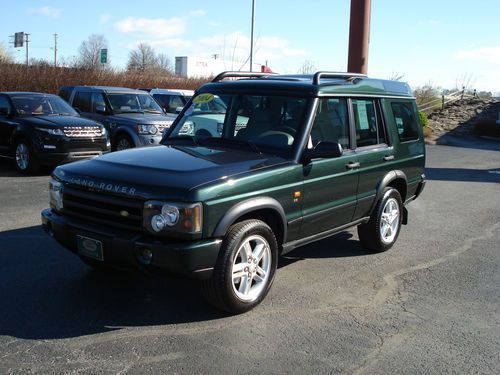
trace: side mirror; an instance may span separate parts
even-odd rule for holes
[[[312,159],[321,158],[333,158],[340,157],[343,153],[342,146],[338,143],[324,141],[319,143],[312,149],[306,149],[303,154],[303,158],[304,162],[309,163]]]
[[[97,114],[101,114],[103,115],[107,114],[107,111],[105,106],[96,106],[95,110]]]
[[[79,108],[75,107],[73,107],[75,111],[79,114],[81,114],[81,112]]]

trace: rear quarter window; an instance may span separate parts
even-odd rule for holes
[[[392,102],[391,105],[392,114],[398,135],[401,142],[416,140],[419,138],[418,126],[419,126],[413,104],[409,102]]]

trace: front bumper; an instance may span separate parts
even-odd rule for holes
[[[221,243],[221,239],[210,239],[194,241],[185,241],[173,242],[175,240],[151,238],[139,233],[131,233],[108,228],[104,228],[60,215],[51,209],[46,209],[41,213],[42,225],[45,231],[71,252],[78,254],[77,241],[77,235],[88,237],[102,242],[104,262],[110,265],[153,271],[157,271],[185,276],[198,279],[205,279],[210,277],[218,256]],[[152,252],[151,260],[145,260],[143,256],[144,249]]]
[[[42,165],[52,165],[68,163],[74,161],[87,159],[99,156],[110,151],[110,146],[106,137],[96,138],[91,138],[73,139],[65,137],[57,137],[42,135],[36,138],[35,150],[36,156]]]

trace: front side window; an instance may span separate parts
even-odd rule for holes
[[[418,125],[412,103],[406,102],[391,102],[392,113],[396,126],[399,138],[401,142],[416,140],[419,138]]]
[[[0,96],[0,115],[3,114],[9,113],[11,109],[11,106],[9,102],[7,97],[3,96]]]
[[[343,149],[350,149],[349,134],[349,128],[347,102],[345,98],[325,98],[320,100],[314,122],[311,130],[309,148],[315,147],[321,142],[325,142],[339,143]]]
[[[125,93],[108,94],[108,99],[112,108],[114,112],[119,113],[141,113],[146,112],[157,113],[161,113],[162,111],[160,107],[155,100],[151,96],[147,94]]]
[[[197,142],[208,142],[226,144],[246,145],[263,152],[290,153],[297,139],[303,121],[305,110],[308,100],[304,98],[263,95],[239,95],[235,94],[221,95],[205,93],[194,97],[189,108],[184,112],[183,116],[171,132],[169,138],[174,139],[180,137],[195,137]]]
[[[353,99],[352,102],[356,133],[356,139],[357,147],[363,147],[387,143],[384,129],[381,118],[378,114],[375,100],[371,99]]]
[[[71,115],[73,116],[78,115],[76,111],[67,104],[64,100],[57,96],[53,95],[37,95],[21,94],[12,96],[11,99],[16,110],[21,116],[44,115]]]

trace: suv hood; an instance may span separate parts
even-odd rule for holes
[[[176,116],[171,116],[163,114],[141,113],[119,113],[121,114],[110,115],[105,118],[110,122],[117,122],[121,124],[130,124],[134,125],[139,124],[154,124],[166,122],[175,120]]]
[[[92,120],[86,119],[82,117],[78,116],[61,116],[53,115],[51,116],[45,115],[41,116],[35,116],[21,117],[19,118],[23,123],[28,124],[35,126],[49,127],[53,126],[57,127],[64,126],[94,126],[98,125],[100,126],[102,125]]]
[[[72,185],[84,186],[91,189],[111,192],[118,195],[135,196],[147,199],[158,199],[187,200],[190,190],[208,183],[225,180],[248,172],[253,172],[290,162],[292,161],[280,157],[258,154],[254,152],[231,149],[224,150],[206,147],[161,145],[156,147],[125,150],[108,154],[92,160],[74,163],[57,168],[53,173],[57,178]]]

